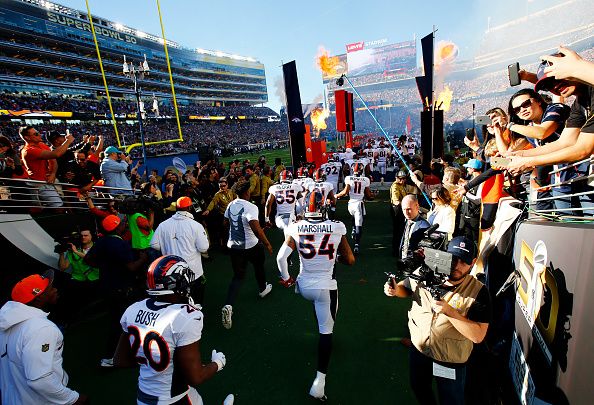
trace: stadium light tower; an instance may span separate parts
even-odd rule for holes
[[[147,177],[148,175],[148,163],[146,155],[145,134],[144,136],[143,119],[142,115],[144,112],[144,104],[141,100],[141,88],[138,81],[143,79],[150,74],[150,70],[145,53],[144,57],[144,61],[135,66],[132,62],[126,62],[126,57],[124,54],[123,71],[122,71],[124,75],[132,80],[137,103],[137,116],[139,127],[142,149],[143,159],[146,169]]]

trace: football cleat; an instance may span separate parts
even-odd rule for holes
[[[356,255],[360,254],[359,253],[359,245],[357,244],[354,245],[353,253]]]
[[[262,298],[266,297],[271,291],[272,287],[272,285],[273,284],[267,283],[264,290],[259,293],[259,297]]]
[[[222,322],[223,326],[227,329],[230,329],[232,326],[232,313],[233,313],[231,305],[225,305],[222,309]]]
[[[327,399],[326,395],[324,394],[325,386],[325,378],[321,378],[317,376],[314,381],[310,389],[309,394],[312,397],[321,401],[326,401]]]
[[[114,363],[113,358],[104,358],[106,359],[101,359],[100,364],[101,367],[106,368],[110,368],[114,367]]]

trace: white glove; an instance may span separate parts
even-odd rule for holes
[[[218,368],[217,371],[221,371],[226,364],[226,360],[225,355],[221,352],[217,352],[217,351],[213,349],[211,357],[211,361],[216,363]]]

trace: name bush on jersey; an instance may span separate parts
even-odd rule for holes
[[[173,359],[175,348],[188,345],[200,340],[203,326],[203,313],[197,308],[188,304],[174,304],[158,302],[153,299],[147,299],[131,305],[124,313],[120,322],[124,331],[128,334],[132,352],[140,367],[138,386],[142,393],[157,397],[164,402],[181,395],[188,391],[189,387],[187,383],[180,378],[180,373],[175,371]]]

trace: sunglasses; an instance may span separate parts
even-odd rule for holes
[[[532,103],[533,99],[531,98],[529,98],[518,106],[517,107],[513,107],[513,110],[514,114],[518,114],[523,108],[525,109],[530,107]]]

